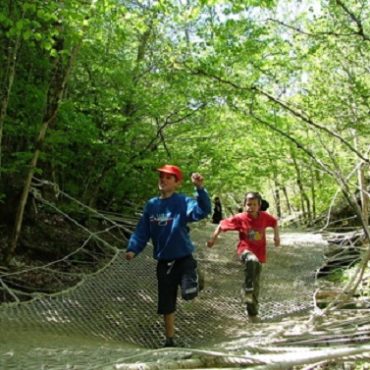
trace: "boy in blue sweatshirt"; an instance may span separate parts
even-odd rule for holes
[[[211,202],[207,192],[203,186],[204,177],[197,173],[193,173],[190,178],[197,191],[197,198],[195,199],[176,192],[181,185],[183,174],[179,167],[167,164],[157,169],[159,176],[158,185],[160,196],[152,198],[146,203],[143,213],[136,228],[129,241],[125,256],[127,260],[131,260],[143,250],[150,238],[153,244],[153,257],[158,261],[156,274],[158,282],[158,314],[162,314],[164,318],[166,340],[164,346],[169,347],[174,346],[175,320],[176,302],[178,286],[180,285],[183,299],[188,300],[195,298],[199,292],[197,268],[197,262],[192,255],[195,248],[190,238],[187,223],[198,221],[206,217],[211,211]]]

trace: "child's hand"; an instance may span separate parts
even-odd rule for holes
[[[203,183],[204,179],[203,176],[198,173],[193,173],[191,176],[191,180],[192,182],[197,188],[202,187],[203,187]]]
[[[274,237],[274,243],[275,247],[279,247],[280,245],[280,237]]]
[[[206,246],[209,248],[213,247],[215,243],[215,240],[213,239],[211,239],[206,242]]]
[[[130,260],[134,258],[135,257],[135,253],[131,251],[127,252],[126,251],[125,258],[125,259],[129,261]]]

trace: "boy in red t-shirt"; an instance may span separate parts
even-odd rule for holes
[[[280,244],[279,229],[277,219],[266,212],[260,210],[261,202],[262,198],[258,192],[249,192],[245,194],[244,207],[244,212],[235,215],[226,219],[222,220],[215,230],[207,244],[208,247],[212,247],[221,232],[232,231],[239,231],[239,242],[237,246],[237,252],[240,259],[245,265],[245,280],[242,291],[244,301],[247,306],[248,315],[252,318],[258,314],[258,303],[260,275],[262,267],[262,263],[266,263],[266,228],[271,227],[274,231],[274,243],[277,248]]]

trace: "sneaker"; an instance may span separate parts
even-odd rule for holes
[[[163,346],[164,347],[174,347],[176,346],[174,341],[172,337],[168,337],[167,339],[166,337],[166,340]]]
[[[252,315],[248,314],[248,318],[251,323],[257,323],[261,322],[260,318],[256,315]]]

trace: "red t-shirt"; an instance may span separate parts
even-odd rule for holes
[[[232,230],[239,231],[239,242],[237,246],[237,253],[240,255],[247,250],[255,254],[261,263],[266,262],[266,228],[270,227],[274,228],[277,224],[277,219],[266,212],[260,211],[257,218],[253,218],[248,212],[244,212],[223,220],[219,223],[222,231],[230,231]]]

